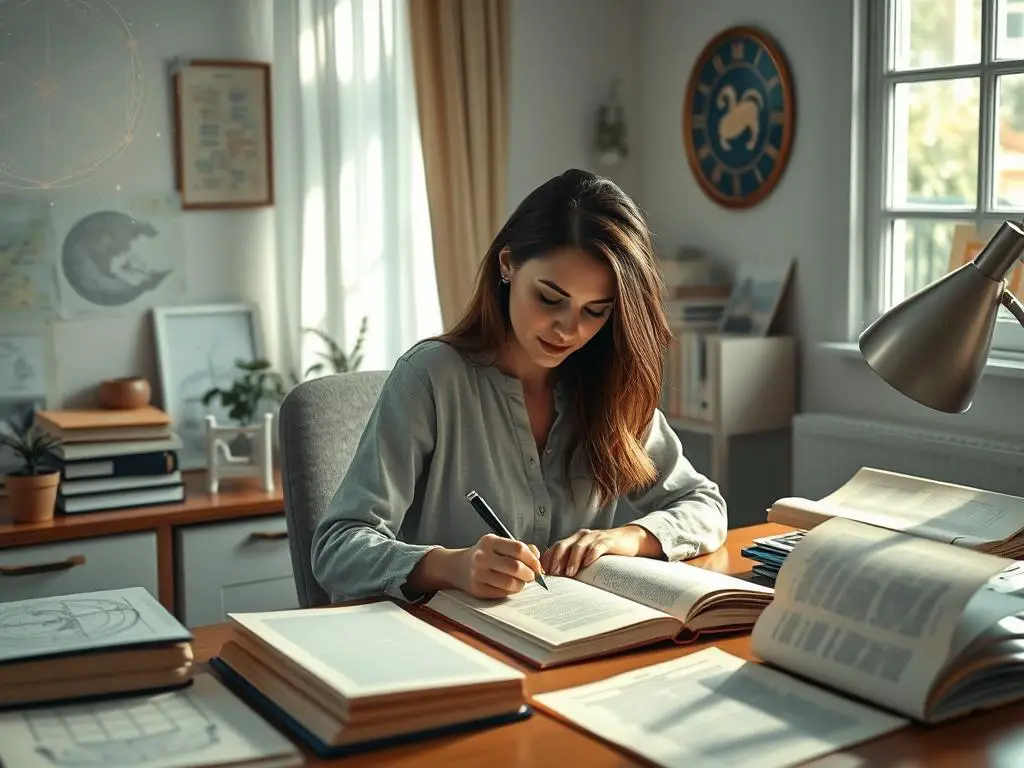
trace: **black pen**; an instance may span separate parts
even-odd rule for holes
[[[470,491],[466,497],[478,514],[495,534],[511,540],[516,540],[487,503],[476,491]],[[536,580],[538,584],[547,590],[548,588],[544,579],[539,571],[536,575]]]

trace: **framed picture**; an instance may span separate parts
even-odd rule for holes
[[[793,267],[793,260],[782,262],[757,261],[744,263],[740,266],[720,324],[720,332],[766,337],[777,314],[788,284]]]
[[[268,206],[273,204],[273,176],[270,65],[262,62],[211,60],[184,60],[176,63],[173,76],[176,182],[184,209],[234,208]]]
[[[171,418],[182,442],[178,465],[184,470],[205,468],[206,426],[204,417],[209,413],[216,417],[218,424],[231,424],[226,411],[215,398],[208,407],[202,404],[203,395],[213,387],[228,388],[241,373],[236,366],[237,360],[248,362],[264,355],[264,345],[258,309],[255,305],[246,303],[154,308],[153,319],[159,382],[163,408]]]

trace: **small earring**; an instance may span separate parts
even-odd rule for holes
[[[507,275],[502,275],[500,280],[502,284],[508,284],[510,283],[510,279]]]

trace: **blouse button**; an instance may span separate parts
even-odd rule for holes
[[[542,505],[538,507],[538,512],[540,516],[544,516],[546,511],[545,507]]]
[[[533,456],[529,457],[528,462],[531,466],[532,465],[535,463],[535,460]]]

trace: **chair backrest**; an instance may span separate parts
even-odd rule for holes
[[[301,383],[289,392],[281,404],[279,414],[279,435],[282,484],[292,566],[300,605],[307,607],[327,605],[331,599],[314,579],[311,567],[311,539],[348,469],[361,436],[389,373],[385,370],[334,374]]]

